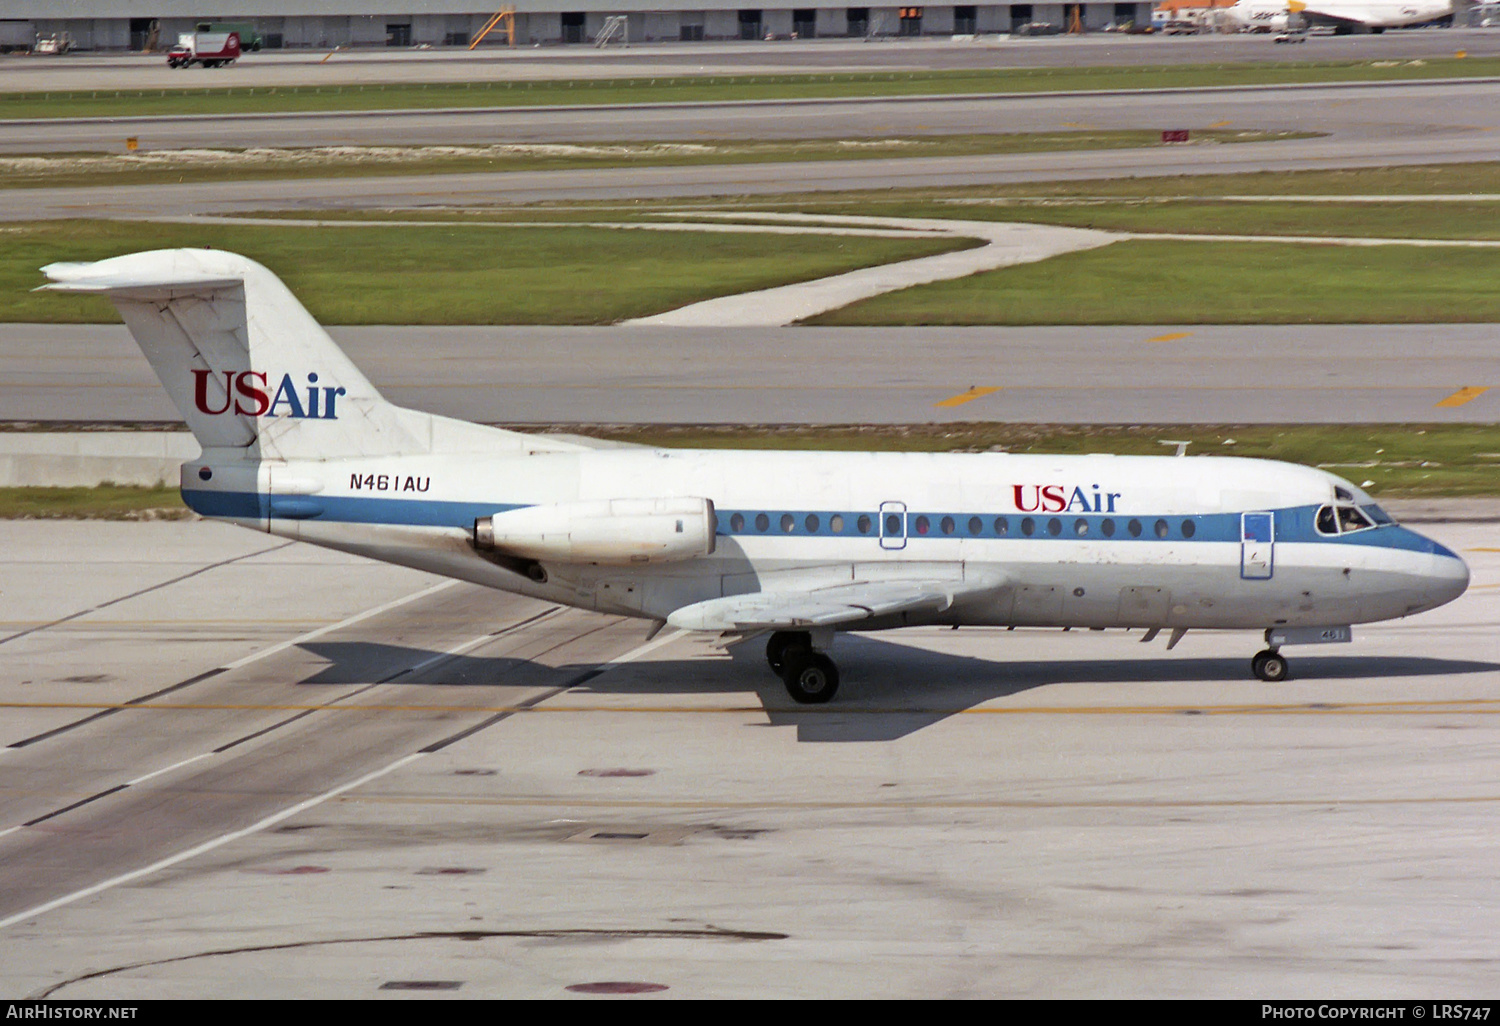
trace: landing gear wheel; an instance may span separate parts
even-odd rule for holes
[[[786,650],[789,646],[797,645],[811,651],[811,639],[809,633],[792,631],[777,631],[771,635],[767,643],[766,656],[771,669],[779,676],[783,674]]]
[[[784,653],[784,662],[781,676],[792,699],[800,704],[821,704],[830,701],[836,692],[839,684],[838,670],[832,660],[824,654],[815,652],[801,645],[787,647]]]
[[[1257,654],[1252,660],[1252,671],[1257,678],[1269,682],[1278,682],[1286,680],[1289,674],[1289,666],[1287,660],[1276,651],[1268,649]]]

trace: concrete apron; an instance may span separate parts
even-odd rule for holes
[[[84,432],[0,432],[0,487],[92,487],[106,483],[151,487],[177,485],[181,463],[197,457],[202,450],[189,432],[133,431],[88,431]]]

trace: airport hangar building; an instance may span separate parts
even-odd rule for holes
[[[16,34],[68,33],[77,49],[130,50],[167,47],[202,22],[248,25],[261,34],[264,48],[467,46],[503,7],[512,9],[516,45],[590,43],[611,17],[625,16],[626,39],[632,42],[762,39],[898,37],[1004,34],[1029,23],[1096,31],[1129,23],[1149,25],[1152,4],[1107,2],[891,7],[747,8],[747,0],[679,0],[680,6],[644,8],[639,0],[494,0],[494,9],[475,10],[474,0],[235,0],[223,8],[202,0],[16,0],[0,18]],[[506,45],[507,37],[503,21],[485,38],[484,45]]]

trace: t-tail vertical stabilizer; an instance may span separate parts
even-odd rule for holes
[[[43,289],[105,295],[113,302],[202,448],[222,460],[235,451],[246,461],[287,461],[518,448],[573,448],[565,443],[540,443],[530,436],[469,424],[395,406],[384,399],[274,273],[248,258],[218,250],[179,249],[144,252],[90,263],[54,263],[41,269],[53,281]]]

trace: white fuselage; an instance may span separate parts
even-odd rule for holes
[[[1014,625],[1264,628],[1348,624],[1408,615],[1449,601],[1467,586],[1468,571],[1453,552],[1393,523],[1341,535],[1320,533],[1314,519],[1343,483],[1322,471],[1271,461],[1218,458],[723,451],[623,449],[503,455],[440,455],[215,465],[211,455],[184,467],[184,496],[193,508],[272,533],[583,608],[664,620],[676,609],[726,595],[814,589],[862,579],[993,579],[1004,584],[941,611],[862,621],[855,630],[924,622]],[[474,547],[474,521],[510,509],[599,499],[686,497],[709,499],[717,524],[711,552],[678,561],[631,566],[541,561],[532,577]]]
[[[1227,15],[1245,31],[1281,31],[1287,28],[1293,15],[1298,15],[1308,24],[1320,23],[1354,25],[1381,29],[1423,24],[1453,14],[1454,8],[1452,0],[1306,0],[1240,0],[1227,10]]]

